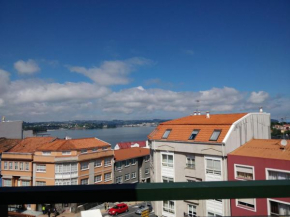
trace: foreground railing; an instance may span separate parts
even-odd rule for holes
[[[1,205],[0,216],[7,216],[7,205],[12,204],[16,204],[67,203],[101,202],[130,201],[152,201],[175,200],[213,199],[248,198],[261,198],[290,197],[290,180],[274,180],[269,181],[235,181],[205,182],[159,183],[116,184],[104,185],[84,185],[62,186],[28,187],[4,187],[0,188],[0,203]]]

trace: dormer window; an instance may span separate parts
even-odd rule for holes
[[[219,136],[221,132],[221,130],[214,130],[214,131],[211,136],[210,139],[210,141],[217,141]]]
[[[162,137],[162,139],[167,139],[171,131],[171,129],[167,129],[164,133]]]
[[[81,149],[81,154],[86,153],[87,153],[87,149]]]
[[[194,140],[197,135],[199,132],[199,130],[195,130],[197,129],[193,130],[189,138],[189,140]]]

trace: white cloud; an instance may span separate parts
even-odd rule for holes
[[[269,94],[263,91],[258,91],[260,92],[252,92],[250,96],[248,101],[252,103],[258,104],[262,103],[269,98]]]
[[[132,58],[123,61],[119,60],[111,61],[105,61],[100,65],[102,66],[96,67],[88,68],[76,66],[69,67],[70,71],[79,73],[84,75],[88,77],[96,83],[103,86],[117,85],[121,85],[128,84],[130,80],[128,76],[131,72],[135,70],[136,66],[138,66],[147,65],[152,63],[152,61],[144,58]]]
[[[5,93],[8,88],[10,83],[10,77],[9,79],[10,74],[7,71],[0,69],[0,96]]]
[[[18,72],[20,74],[26,74],[30,75],[35,73],[39,71],[40,71],[40,69],[38,65],[34,60],[30,59],[29,60],[25,62],[26,61],[20,60],[14,63],[14,67]]]

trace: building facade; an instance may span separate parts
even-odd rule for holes
[[[17,145],[8,151],[3,153],[2,158],[3,187],[20,186],[36,186],[59,185],[69,185],[104,184],[111,184],[113,181],[113,162],[114,154],[110,144],[96,138],[74,139],[65,140],[48,137],[36,137],[32,138],[27,138],[23,140]],[[28,205],[28,208],[35,209],[37,207]]]
[[[148,136],[148,140],[151,151],[150,155],[151,159],[150,165],[151,175],[151,182],[188,182],[211,181],[226,181],[228,176],[227,171],[227,154],[253,138],[270,138],[270,115],[265,113],[222,114],[218,115],[194,115],[162,123]],[[154,202],[153,207],[157,216],[177,217],[182,216],[230,216],[230,200],[195,200],[173,201],[166,201]]]
[[[146,148],[142,148],[134,147],[132,148],[116,150],[114,151],[115,157],[115,166],[114,164],[115,172],[115,183],[120,183],[118,184],[127,183],[150,182],[150,150]]]
[[[237,149],[228,155],[228,173],[230,181],[264,180],[281,180],[286,179],[290,180],[290,142],[285,140],[286,144],[282,145],[280,140],[258,140],[254,139]],[[246,199],[231,199],[231,216],[237,216],[286,216],[290,216],[290,198],[250,198]]]

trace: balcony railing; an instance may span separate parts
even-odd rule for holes
[[[95,185],[52,186],[38,187],[4,187],[0,188],[0,217],[8,216],[7,211],[7,205],[12,204],[18,204],[69,203],[99,202],[132,201],[153,201],[176,200],[216,199],[247,198],[275,198],[290,197],[290,180],[269,180],[265,181],[230,181],[208,182],[190,182],[168,183],[147,183],[125,184]]]

